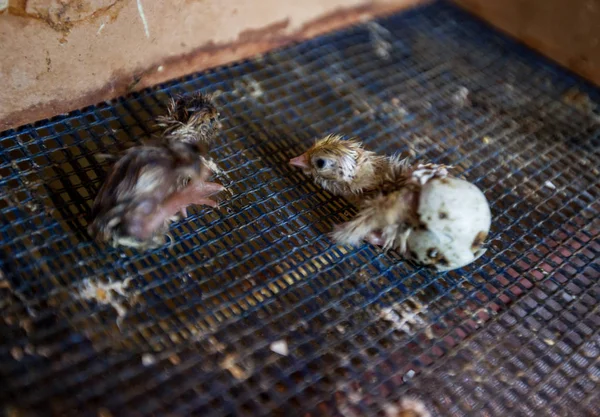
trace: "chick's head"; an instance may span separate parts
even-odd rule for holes
[[[361,172],[372,153],[363,149],[362,144],[355,140],[344,140],[341,136],[331,135],[317,141],[314,145],[303,154],[290,160],[291,165],[301,168],[305,174],[314,178],[315,182],[324,188],[336,194],[353,193],[352,189],[360,182]]]
[[[215,125],[215,127],[220,128],[222,124],[218,121],[220,115],[212,99],[212,96],[204,94],[199,94],[186,99],[180,100],[179,104],[175,106],[180,113],[179,117],[183,120],[188,119],[188,123],[195,125],[208,124]]]
[[[204,94],[196,94],[191,96],[183,96],[171,99],[168,105],[167,114],[158,118],[158,125],[164,128],[163,135],[171,141],[195,142],[199,141],[206,142],[211,142],[222,126],[219,118],[220,114],[210,95]]]

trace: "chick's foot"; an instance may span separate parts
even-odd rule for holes
[[[186,208],[191,205],[206,205],[214,208],[218,206],[217,202],[209,197],[225,189],[222,185],[215,183],[199,181],[197,182],[192,182],[182,189],[173,193],[160,205],[151,213],[146,217],[144,222],[140,224],[134,234],[136,238],[143,240],[148,239],[167,221],[178,212],[185,216],[187,212]]]
[[[381,231],[373,231],[366,236],[365,240],[366,242],[375,246],[383,246],[385,243],[385,239],[384,239]]]

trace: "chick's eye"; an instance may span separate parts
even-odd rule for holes
[[[325,167],[326,163],[327,162],[323,159],[320,158],[316,160],[315,163],[318,169],[321,169]]]

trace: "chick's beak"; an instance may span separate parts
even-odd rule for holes
[[[308,168],[309,166],[308,162],[308,158],[306,154],[303,154],[299,156],[291,159],[289,162],[292,166],[294,166],[302,168]]]

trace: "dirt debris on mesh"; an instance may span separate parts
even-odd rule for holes
[[[128,309],[123,303],[129,296],[127,289],[132,278],[127,278],[122,281],[113,281],[103,282],[99,279],[87,278],[70,291],[73,297],[86,300],[92,300],[100,304],[110,305],[117,313],[120,318],[124,317],[127,313]]]
[[[12,357],[16,360],[19,361],[23,358],[24,354],[23,349],[17,346],[18,347],[13,347],[10,352]]]
[[[422,399],[431,415],[597,415],[599,339],[598,288],[600,125],[596,114],[599,92],[496,34],[448,4],[438,3],[415,11],[366,24],[122,98],[0,134],[0,313],[0,379],[0,401],[18,410],[41,410],[41,414],[76,415],[286,415],[292,410],[311,416],[385,416],[400,412],[404,398]],[[494,217],[486,255],[471,266],[441,275],[421,269],[366,244],[357,248],[337,247],[328,237],[334,224],[350,220],[357,210],[350,202],[326,193],[287,162],[329,132],[359,137],[369,148],[382,153],[408,153],[422,160],[455,165],[457,173],[486,192]],[[224,128],[211,152],[229,191],[218,210],[190,210],[190,217],[171,226],[172,243],[148,253],[101,247],[86,236],[89,209],[111,162],[96,157],[156,135],[155,118],[164,113],[169,94],[215,92]]]
[[[263,96],[264,92],[259,82],[250,76],[243,76],[240,81],[235,83],[236,87],[236,92],[243,98],[249,97],[253,99],[257,99]]]
[[[246,364],[246,366],[239,363],[239,357],[235,354],[228,354],[219,364],[221,368],[229,372],[235,379],[240,380],[244,380],[248,378],[252,375],[252,368]]]
[[[417,399],[411,398],[402,398],[398,404],[388,404],[384,405],[384,410],[387,417],[431,417],[431,414],[428,409],[423,402]]]
[[[277,340],[279,341],[272,342],[270,345],[270,350],[278,354],[283,356],[287,356],[289,353],[289,349],[286,341],[284,340]]]
[[[157,359],[155,355],[148,353],[146,353],[141,356],[141,361],[143,365],[147,367],[150,366],[151,366],[157,363]]]
[[[410,335],[414,334],[415,329],[421,329],[427,327],[427,323],[421,316],[426,314],[426,307],[422,306],[418,301],[408,300],[407,301],[394,303],[391,307],[382,307],[379,315],[382,320],[389,322],[394,330],[400,331]],[[416,308],[411,308],[410,304],[416,304]]]
[[[376,56],[384,60],[390,59],[390,54],[394,46],[387,40],[391,34],[386,28],[382,26],[376,21],[366,23],[368,29],[375,52]]]
[[[97,410],[97,417],[113,417],[113,413],[109,410],[105,408],[101,408]]]
[[[457,89],[457,90],[452,97],[452,100],[459,106],[465,106],[469,104],[469,89],[466,87],[462,86]]]
[[[597,109],[597,104],[585,93],[580,91],[576,88],[572,88],[563,94],[563,101],[568,104],[573,106],[579,110],[586,113],[591,114]]]

